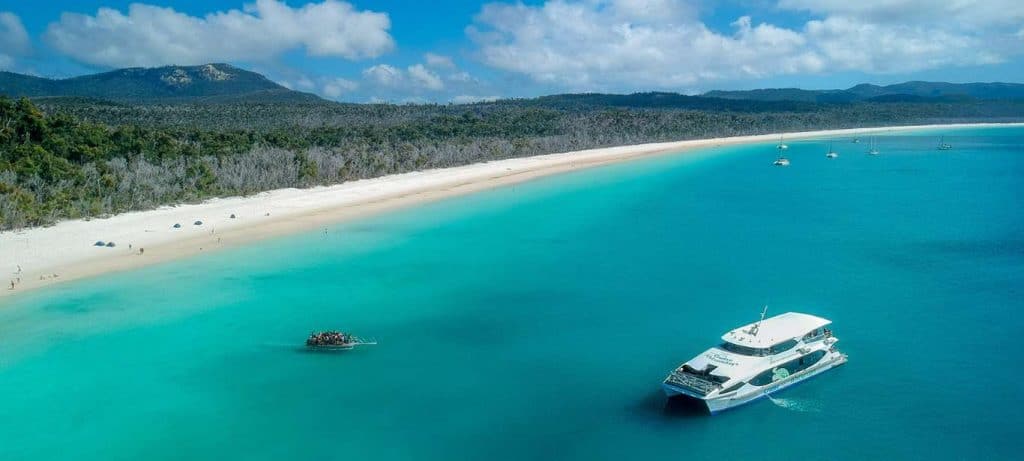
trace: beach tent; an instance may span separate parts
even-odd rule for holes
[[[198,226],[203,224],[203,222],[199,220],[198,220],[194,222],[194,225]]]
[[[180,228],[182,227],[180,223],[177,223],[173,225],[173,228]]]
[[[96,241],[94,244],[94,246],[101,247],[105,246],[107,244],[103,241]]]

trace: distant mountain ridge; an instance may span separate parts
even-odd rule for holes
[[[778,101],[797,101],[822,103],[835,102],[876,101],[882,102],[903,101],[955,101],[967,99],[1001,100],[1012,99],[1024,99],[1024,84],[995,82],[987,83],[956,83],[912,81],[903,83],[882,86],[870,84],[860,84],[844,90],[837,89],[829,90],[807,90],[795,88],[780,88],[734,91],[712,91],[702,94],[706,97],[739,100]]]
[[[327,102],[313,94],[290,90],[257,73],[221,63],[214,63],[196,66],[168,66],[153,68],[128,68],[64,79],[52,79],[0,71],[0,95],[52,101],[70,101],[83,100],[135,104],[230,103],[240,102],[255,103],[322,103]],[[815,104],[866,102],[960,102],[976,100],[1024,100],[1024,84],[1010,83],[953,83],[913,81],[891,85],[860,84],[847,89],[809,90],[794,88],[773,88],[736,91],[711,91],[697,97],[668,92],[644,92],[625,95],[589,93],[547,95],[534,98],[506,100],[506,103],[573,110],[607,107],[667,109],[768,111],[775,110],[813,110]]]
[[[129,68],[65,79],[51,79],[0,71],[0,93],[12,97],[68,97],[91,98],[120,102],[141,103],[154,103],[264,101],[319,101],[318,96],[290,90],[268,79],[262,75],[226,64],[216,63],[196,66],[168,66],[153,68]]]

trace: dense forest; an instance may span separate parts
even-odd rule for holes
[[[409,171],[467,164],[482,161],[621,144],[816,129],[990,120],[1007,121],[1024,119],[1024,101],[870,102],[840,103],[737,101],[659,93],[630,95],[566,95],[465,105],[371,105],[312,102],[201,104],[127,104],[80,98],[0,99],[0,230],[50,224],[62,219],[100,216],[220,196],[243,195],[284,187],[306,187]]]

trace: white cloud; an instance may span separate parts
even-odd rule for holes
[[[0,12],[0,50],[6,53],[23,53],[28,51],[29,47],[29,38],[27,33],[18,16],[9,12]]]
[[[908,72],[944,66],[997,63],[1002,60],[999,56],[987,50],[985,44],[970,36],[959,35],[945,31],[906,26],[895,26],[885,27],[877,24],[863,23],[844,17],[830,17],[822,21],[809,21],[806,27],[807,36],[813,40],[823,55],[831,64],[832,70],[868,70],[874,72]]]
[[[373,83],[380,86],[389,87],[397,86],[404,80],[401,70],[386,64],[379,64],[368,68],[363,71],[363,77]]]
[[[30,48],[30,44],[28,35],[18,16],[8,12],[0,12],[0,69],[7,69],[13,66],[15,57],[28,52]]]
[[[426,52],[423,61],[404,67],[381,63],[363,69],[357,82],[346,80],[348,87],[319,91],[326,97],[336,98],[338,93],[348,100],[391,101],[403,103],[440,102],[450,101],[453,97],[483,100],[490,97],[466,96],[453,96],[462,95],[493,94],[499,92],[487,84],[479,81],[468,73],[461,70],[448,57]]]
[[[410,78],[413,83],[423,88],[436,91],[444,88],[444,84],[437,74],[433,73],[421,64],[418,64],[408,67],[407,71]]]
[[[314,81],[308,77],[303,75],[295,83],[295,88],[306,91],[309,91],[315,89],[316,85]]]
[[[446,69],[453,69],[456,67],[451,57],[432,53],[426,53],[424,56],[424,60],[427,66],[435,68]]]
[[[945,66],[989,64],[1023,52],[1010,43],[1024,16],[1024,3],[1017,0],[994,0],[983,5],[962,1],[907,0],[780,0],[780,9],[804,10],[820,16],[794,29],[758,22],[745,15],[734,21],[729,32],[714,31],[700,21],[688,0],[549,0],[539,5],[497,3],[485,5],[466,31],[479,47],[483,62],[493,67],[525,75],[539,82],[559,85],[574,90],[596,90],[622,88],[682,88],[717,79],[761,78],[774,75],[852,70],[870,73],[905,72]]]
[[[1024,18],[1024,3],[1019,0],[990,0],[980,1],[956,0],[779,0],[778,6],[783,9],[806,11],[825,16],[840,16],[878,24],[910,24],[933,23],[951,25],[958,27],[985,27],[1007,25],[1019,25]]]
[[[469,29],[470,34],[480,45],[484,61],[492,66],[529,75],[540,82],[559,83],[576,89],[599,88],[626,82],[638,86],[675,87],[688,85],[700,80],[769,75],[783,69],[788,72],[815,71],[821,68],[820,58],[804,50],[806,40],[797,32],[765,24],[754,25],[748,17],[741,18],[733,24],[735,33],[728,35],[717,34],[684,13],[658,15],[616,7],[620,2],[551,0],[541,6],[487,4],[476,18],[477,25]],[[671,12],[690,10],[681,1],[663,0]]]
[[[408,67],[405,71],[386,64],[378,64],[363,70],[363,78],[375,86],[386,88],[412,90],[423,89],[433,91],[438,91],[444,89],[444,83],[437,74],[431,71],[421,64],[416,64]]]
[[[241,8],[208,14],[202,17],[190,16],[172,9],[139,3],[131,4],[126,14],[114,9],[102,8],[93,16],[64,12],[58,22],[50,24],[44,36],[48,43],[61,52],[81,62],[111,67],[197,64],[216,61],[255,60],[270,59],[287,51],[301,48],[311,55],[357,59],[378,56],[393,49],[394,42],[388,31],[391,22],[387,14],[355,9],[350,3],[334,0],[328,0],[293,8],[279,0],[258,0]]]
[[[321,91],[323,95],[333,99],[337,99],[346,93],[356,90],[359,84],[353,81],[341,78],[335,78],[327,80],[324,84]]]
[[[464,71],[460,71],[448,75],[447,78],[449,81],[461,83],[475,83],[479,81],[469,73]]]
[[[450,102],[454,104],[468,104],[480,102],[488,102],[497,100],[501,98],[500,96],[488,96],[466,95],[458,95],[451,98]]]

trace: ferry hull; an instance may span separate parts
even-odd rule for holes
[[[663,383],[662,388],[665,394],[670,400],[679,401],[685,401],[687,408],[697,409],[698,408],[710,413],[711,411],[708,405],[708,401],[704,398],[700,396],[692,394],[683,389],[667,384]]]
[[[698,402],[711,415],[752,402],[792,386],[840,365],[844,364],[847,360],[845,355],[837,353],[835,357],[825,363],[813,368],[809,368],[806,372],[792,378],[768,385],[763,388],[742,395],[717,398],[708,398],[689,392],[684,389],[668,384],[663,384],[663,390],[669,398],[680,398]]]

